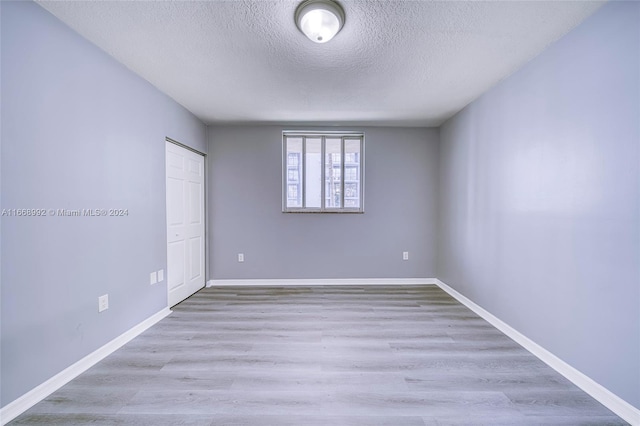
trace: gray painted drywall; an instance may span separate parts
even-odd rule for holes
[[[449,285],[636,407],[640,407],[640,175],[639,171],[640,111],[640,2],[614,2],[607,5],[534,60],[445,123],[441,129],[440,164],[438,277]]]
[[[50,209],[121,208],[130,210],[127,217],[2,217],[1,302],[1,349],[2,405],[9,403],[145,319],[167,306],[166,281],[150,287],[149,273],[166,268],[165,195],[165,139],[166,135],[206,153],[206,126],[166,96],[69,29],[42,8],[32,2],[1,2],[1,133],[1,156],[2,208],[39,208]],[[109,293],[110,309],[100,314],[97,310],[97,298],[104,293]]]
[[[395,128],[342,128],[365,132],[365,214],[316,214],[282,213],[282,131],[291,127],[271,126],[231,127],[209,127],[208,184],[210,224],[210,279],[267,279],[272,278],[295,279],[342,278],[410,278],[433,277],[435,273],[435,229],[438,132],[433,129]],[[410,251],[410,261],[402,261],[402,251]],[[245,254],[245,263],[238,263],[236,255],[241,252]],[[317,126],[305,130],[318,130]]]

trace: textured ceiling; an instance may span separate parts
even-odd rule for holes
[[[293,18],[298,2],[287,0],[238,0],[228,1],[38,1],[40,5],[209,124],[229,122],[258,123],[309,123],[436,126],[538,54],[601,6],[603,2],[587,1],[406,1],[340,0],[347,16],[343,30],[328,44],[314,44],[298,31]]]

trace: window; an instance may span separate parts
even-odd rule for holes
[[[360,133],[343,133],[283,132],[283,212],[348,212],[359,213],[363,212],[363,171],[364,134]]]

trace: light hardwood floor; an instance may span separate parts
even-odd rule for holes
[[[13,421],[11,425],[39,424],[54,425],[335,425],[622,425],[626,423],[436,286],[316,286],[312,287],[230,287],[205,289],[174,308],[174,313]]]

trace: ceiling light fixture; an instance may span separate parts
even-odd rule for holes
[[[332,39],[343,27],[345,20],[345,16],[344,11],[340,5],[334,1],[330,0],[306,0],[297,7],[295,14],[295,20],[298,27],[311,41],[318,43],[325,43]]]

